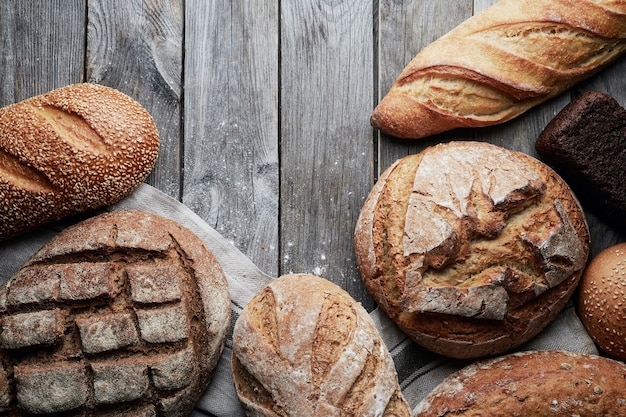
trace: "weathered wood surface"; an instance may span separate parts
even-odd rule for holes
[[[73,82],[90,81],[112,86],[136,98],[152,113],[161,133],[162,149],[158,164],[147,182],[185,203],[247,255],[264,271],[274,276],[290,272],[310,272],[336,281],[369,309],[375,307],[360,282],[351,240],[358,212],[377,176],[397,158],[439,142],[457,139],[487,141],[535,155],[534,141],[547,122],[571,99],[575,89],[506,124],[490,128],[454,131],[419,141],[402,141],[373,132],[367,120],[373,107],[386,92],[406,63],[423,47],[494,1],[490,0],[460,0],[452,3],[433,0],[343,0],[239,1],[91,0],[0,0],[0,105],[5,105]],[[626,105],[625,60],[620,61],[576,88],[605,90]],[[589,214],[594,253],[625,238]]]

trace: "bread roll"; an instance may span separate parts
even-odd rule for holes
[[[606,354],[616,359],[626,361],[626,293],[626,243],[621,243],[605,249],[592,259],[585,271],[580,283],[578,295],[578,310],[581,320],[591,337]]]
[[[439,354],[459,358],[474,358],[502,353],[530,339],[555,318],[572,294],[579,280],[589,252],[589,233],[583,212],[569,188],[551,168],[530,156],[486,143],[455,141],[427,148],[419,154],[403,157],[383,173],[364,204],[355,229],[355,246],[358,264],[367,289],[382,309],[416,342]]]
[[[584,206],[602,218],[626,231],[626,191],[623,176],[626,171],[626,111],[612,96],[591,90],[578,95],[549,122],[536,141],[535,147],[541,159],[555,169],[570,185]]]
[[[378,105],[371,116],[371,124],[385,133],[402,138],[420,138],[460,127],[479,127],[492,125],[510,120],[542,102],[556,96],[613,61],[626,50],[626,2],[601,2],[590,0],[502,0],[469,19],[419,52],[400,74],[387,94]]]
[[[219,264],[197,236],[173,221],[143,211],[116,211],[92,218],[67,228],[46,244],[12,277],[0,288],[0,413],[4,416],[32,415],[129,416],[188,416],[207,386],[222,351],[230,322],[230,300],[226,279]]]
[[[342,289],[325,279],[305,274],[292,274],[276,279],[250,301],[237,320],[234,329],[232,366],[237,393],[248,416],[265,417],[360,416],[411,417],[411,411],[401,393],[392,359],[366,311]]]
[[[129,194],[146,178],[155,165],[159,148],[159,135],[152,118],[141,105],[129,97],[114,89],[94,84],[83,83],[71,85],[0,109],[0,240],[5,240],[19,233],[65,216],[94,209],[112,204]]]
[[[626,415],[626,365],[620,362],[594,355],[569,353],[558,351],[534,351],[514,354],[475,363],[449,376],[416,407],[415,417],[507,416],[539,416],[616,417]]]

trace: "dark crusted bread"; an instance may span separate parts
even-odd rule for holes
[[[530,156],[485,143],[456,141],[428,148],[419,154],[403,157],[383,173],[363,206],[355,232],[355,245],[358,264],[367,289],[382,309],[416,342],[437,353],[458,358],[474,358],[502,353],[530,339],[555,318],[572,294],[579,280],[589,252],[589,233],[582,210],[565,182],[548,166]]]
[[[619,417],[626,415],[626,365],[621,362],[594,355],[569,353],[560,351],[534,351],[514,354],[475,363],[449,376],[416,407],[416,417],[533,416]]]
[[[624,181],[626,169],[626,110],[620,106],[618,102],[607,94],[593,91],[589,91],[580,94],[556,116],[551,120],[536,141],[536,149],[540,157],[557,171],[570,185],[580,199],[582,204],[613,224],[626,229],[626,188]]]
[[[361,416],[410,417],[411,411],[400,390],[392,358],[365,309],[338,286],[322,278],[305,274],[290,274],[276,279],[250,300],[237,320],[233,334],[233,355],[232,362],[233,376],[238,395],[248,416],[261,417]]]
[[[0,360],[0,414],[7,416],[29,415],[80,416],[187,416],[206,388],[222,351],[230,320],[230,299],[226,279],[219,264],[197,236],[173,221],[143,211],[116,211],[86,220],[64,230],[43,247],[12,277],[0,289]]]

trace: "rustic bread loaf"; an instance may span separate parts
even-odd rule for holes
[[[19,233],[65,216],[94,209],[112,204],[129,194],[146,178],[155,165],[159,148],[159,135],[151,116],[140,104],[117,90],[94,84],[84,83],[67,86],[0,109],[0,240],[5,240]]]
[[[613,61],[626,50],[626,2],[601,2],[590,0],[502,0],[494,5],[470,18],[419,52],[401,73],[387,94],[378,105],[370,118],[373,126],[388,134],[404,138],[420,138],[459,127],[481,127],[508,121],[544,101],[554,97]]]
[[[624,172],[626,172],[626,111],[612,96],[594,91],[588,91],[578,95],[549,122],[536,141],[535,147],[541,159],[555,169],[569,184],[580,199],[582,204],[613,225],[626,230],[626,188],[624,184]]]
[[[539,416],[616,417],[626,415],[626,364],[596,355],[570,353],[559,351],[532,351],[513,354],[472,364],[449,376],[417,405],[415,417],[510,416]]]
[[[585,270],[579,285],[578,300],[578,311],[582,322],[595,343],[608,355],[616,359],[626,361],[626,270],[626,243],[621,243],[605,249],[595,256]]]
[[[327,280],[307,274],[291,274],[276,279],[250,301],[237,320],[234,328],[232,367],[237,393],[248,416],[282,416],[299,417],[322,416],[411,416],[410,408],[401,394],[394,365],[391,357],[366,311],[342,289]]]
[[[458,358],[473,358],[502,353],[530,339],[555,318],[575,289],[587,259],[589,250],[589,233],[582,210],[569,188],[551,168],[530,156],[486,143],[455,141],[427,148],[421,153],[400,159],[383,173],[364,204],[355,229],[355,246],[358,264],[367,289],[382,309],[416,342],[437,353]]]
[[[12,277],[0,288],[0,359],[0,414],[8,416],[28,415],[133,416],[188,416],[207,386],[222,351],[230,322],[230,299],[226,279],[219,264],[197,236],[173,221],[145,212],[132,210],[113,212],[94,217],[66,229],[46,244]]]

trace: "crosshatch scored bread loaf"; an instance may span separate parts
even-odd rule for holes
[[[305,274],[290,274],[276,279],[250,301],[237,320],[234,329],[232,367],[237,392],[247,415],[261,417],[360,416],[411,417],[411,411],[400,390],[392,358],[365,309],[338,286],[322,278]]]
[[[595,355],[570,353],[559,351],[530,351],[477,362],[449,376],[425,398],[416,407],[416,417],[524,416],[539,416],[618,417],[626,415],[626,365],[620,362]]]
[[[0,109],[0,240],[5,240],[17,234],[62,217],[110,205],[125,197],[144,181],[155,165],[159,149],[159,135],[152,118],[140,104],[117,90],[96,84],[84,83],[67,86]]]
[[[0,374],[0,414],[8,416],[29,415],[187,417],[206,388],[222,351],[230,321],[230,298],[226,280],[220,265],[198,237],[175,222],[147,212],[131,210],[113,212],[94,217],[66,229],[46,244],[12,277],[0,288],[0,356],[2,363]]]
[[[482,127],[504,122],[551,98],[555,97],[612,62],[626,50],[626,1],[564,0],[502,0],[472,17],[419,52],[402,71],[389,91],[372,113],[371,121],[373,126],[388,134],[404,138],[420,138],[460,127]]]
[[[416,342],[437,353],[458,358],[474,358],[502,353],[530,339],[555,318],[572,294],[579,280],[589,253],[589,233],[583,212],[569,188],[551,168],[530,156],[486,143],[454,141],[427,148],[419,154],[407,156],[396,162],[383,173],[364,204],[355,229],[355,245],[358,264],[366,287],[383,310]]]

